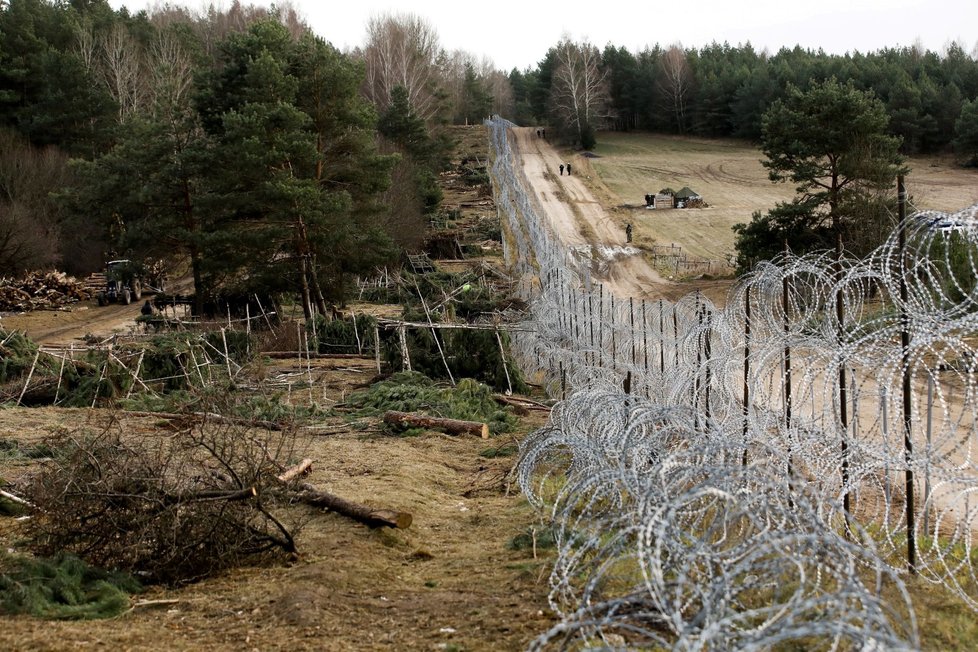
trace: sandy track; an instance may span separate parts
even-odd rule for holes
[[[568,246],[577,248],[590,247],[594,256],[599,258],[597,275],[614,294],[623,297],[647,297],[656,298],[673,293],[675,284],[664,279],[642,257],[639,249],[625,246],[625,234],[579,177],[560,173],[559,166],[566,162],[547,140],[537,137],[535,129],[514,127],[512,131],[515,138],[516,164],[521,166],[538,213],[547,219],[557,235]]]
[[[92,300],[73,305],[71,311],[58,311],[42,310],[6,315],[0,319],[0,328],[11,331],[15,330],[24,331],[36,343],[47,346],[63,346],[76,345],[87,336],[103,339],[117,333],[126,332],[137,327],[135,320],[140,314],[142,300],[129,305],[113,304],[102,307],[97,306],[96,301]]]

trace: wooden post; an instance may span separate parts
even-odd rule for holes
[[[594,362],[593,357],[593,353],[595,344],[594,331],[594,322],[593,299],[593,292],[588,292],[588,303],[589,321],[590,337],[591,361],[592,366]]]
[[[16,405],[19,407],[26,392],[36,367],[40,353],[40,348],[37,349],[33,362],[24,386],[17,401]],[[96,396],[97,394],[97,387],[96,389]]]
[[[498,329],[495,329],[495,334],[499,348],[502,363],[507,383],[508,394],[512,395],[512,387],[511,380],[506,359],[505,349],[500,335]]]
[[[672,318],[673,326],[673,336],[674,334],[673,346],[675,366],[677,369],[679,366],[679,358],[678,335],[678,327],[677,308],[676,304],[673,304]]]
[[[703,307],[706,329],[704,332],[704,370],[705,376],[704,380],[705,388],[705,425],[708,430],[711,417],[711,406],[710,402],[711,394],[711,338],[710,334],[711,332],[712,314],[705,304]]]
[[[603,367],[603,320],[603,284],[599,284],[599,308],[598,338],[599,360],[599,367]]]
[[[435,328],[431,315],[417,281],[415,279],[415,286],[420,300],[426,315],[427,320],[431,328],[431,333],[442,360],[451,384],[454,388],[456,384],[445,354]]]
[[[751,312],[750,293],[751,287],[748,282],[745,292],[745,326],[744,365],[743,388],[743,443],[744,447],[742,455],[742,465],[746,466],[748,462],[748,452],[749,416],[750,394],[750,366],[751,344]]]
[[[791,362],[791,351],[789,342],[790,328],[789,312],[790,306],[788,275],[784,275],[782,282],[783,326],[785,338],[783,353],[783,384],[785,427],[786,433],[791,429],[792,407]],[[790,489],[793,472],[792,467],[792,454],[789,442],[787,449],[787,475]],[[784,245],[785,252],[788,253],[788,244],[786,239]]]
[[[660,332],[659,330],[660,340],[660,374],[663,380],[660,383],[664,382],[665,370],[665,343],[664,320],[664,299],[659,299],[659,324]]]
[[[60,388],[62,383],[63,375],[65,364],[66,359],[64,353],[62,353],[60,366],[59,370],[59,374],[58,383],[56,388],[56,392],[53,405],[57,405],[59,398]]]
[[[926,442],[926,459],[925,468],[924,493],[923,530],[925,534],[929,531],[929,513],[930,489],[930,461],[932,453],[932,427],[933,405],[934,383],[933,375],[929,371],[928,376],[927,399]],[[936,532],[934,538],[937,539]]]
[[[145,348],[140,353],[135,372],[133,374],[133,383],[130,387],[126,395],[126,399],[130,397],[136,385],[139,380],[139,373],[141,368],[141,364],[143,360],[145,353]],[[60,386],[60,376],[59,378],[59,388]]]
[[[566,373],[561,360],[559,363],[559,368],[561,388],[561,400],[566,400]]]
[[[411,366],[406,335],[406,327],[402,325],[398,327],[398,331],[402,360],[402,371],[412,371]]]
[[[256,293],[255,295],[256,301],[269,329],[275,334],[275,331],[266,312],[263,307],[259,297]],[[174,310],[175,312],[175,305]]]
[[[246,314],[246,354],[250,360],[250,340],[251,328],[250,323],[251,319],[250,314],[250,305],[247,300],[245,304]]]
[[[696,294],[697,337],[696,365],[693,388],[692,401],[694,424],[694,430],[699,430],[699,408],[700,386],[700,376],[702,368],[703,332],[703,316],[700,304],[700,295],[697,289]]]
[[[610,295],[610,306],[611,330],[611,350],[612,366],[613,370],[617,370],[617,360],[616,337],[617,324],[614,299],[614,294],[609,293]]]
[[[631,353],[631,363],[634,367],[636,363],[636,342],[635,331],[634,308],[633,298],[629,297],[630,327]]]
[[[230,360],[229,351],[226,336],[226,330],[222,327],[221,332],[227,371],[229,382],[233,377]],[[140,363],[142,360],[142,355],[140,358]]]
[[[355,338],[357,343],[358,353],[362,355],[363,351],[362,343],[359,335],[355,312],[351,308],[351,317],[355,334]]]
[[[375,359],[377,370],[378,375],[382,373],[381,362],[381,356],[380,339],[379,334],[380,330],[378,325],[374,325],[374,330],[375,354]]]
[[[910,365],[910,347],[911,339],[909,319],[906,308],[908,301],[908,290],[906,280],[906,204],[906,194],[903,174],[897,176],[898,193],[899,242],[901,317],[902,378],[903,415],[905,458],[906,463],[905,480],[907,543],[907,560],[909,572],[913,575],[917,574],[916,561],[915,518],[912,429],[912,381]]]

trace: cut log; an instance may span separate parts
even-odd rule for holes
[[[277,480],[282,483],[286,484],[301,475],[304,475],[310,472],[313,462],[311,458],[305,458],[298,464],[286,470],[281,474],[277,476]]]
[[[493,398],[498,403],[528,410],[534,410],[550,412],[552,408],[530,399],[512,396],[508,396],[494,393]]]
[[[163,412],[131,411],[120,411],[123,415],[135,417],[148,417],[166,420],[203,420],[225,424],[238,425],[276,431],[281,431],[287,429],[284,425],[271,421],[232,417],[228,417],[214,413],[206,412],[171,413]]]
[[[302,484],[302,490],[295,495],[299,501],[312,506],[325,508],[351,518],[367,525],[372,528],[381,527],[387,527],[399,529],[406,529],[411,525],[413,518],[411,514],[394,510],[378,509],[350,501],[325,491],[318,490],[314,486],[307,484]]]
[[[387,411],[383,418],[384,422],[393,425],[404,427],[417,427],[441,431],[451,435],[468,434],[478,436],[484,439],[489,439],[489,429],[488,424],[484,423],[443,418],[433,417],[425,415],[395,411]]]
[[[304,359],[307,355],[309,359],[353,359],[372,360],[374,355],[357,353],[321,353],[311,352],[307,354],[305,351],[271,351],[269,352],[264,352],[260,355],[272,359],[295,359],[301,355]]]

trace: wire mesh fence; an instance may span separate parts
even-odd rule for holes
[[[616,296],[604,286],[580,251],[563,246],[533,203],[511,149],[508,122],[489,122],[494,154],[492,169],[508,261],[531,308],[530,322],[512,340],[526,371],[562,399],[549,426],[526,438],[522,452],[519,481],[530,499],[550,510],[559,543],[550,599],[563,621],[533,644],[541,649],[572,636],[597,644],[764,649],[785,641],[891,649],[917,646],[913,613],[901,579],[909,571],[956,591],[971,608],[978,608],[978,589],[972,544],[978,513],[978,468],[975,463],[978,350],[978,205],[956,213],[920,212],[905,220],[884,244],[863,260],[838,259],[832,254],[789,256],[761,265],[736,283],[722,308],[696,292],[674,302]]]

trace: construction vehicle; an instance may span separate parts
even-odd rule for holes
[[[99,292],[96,297],[99,306],[104,306],[116,302],[128,305],[142,298],[142,283],[135,265],[128,259],[109,261],[106,265],[104,289]]]

